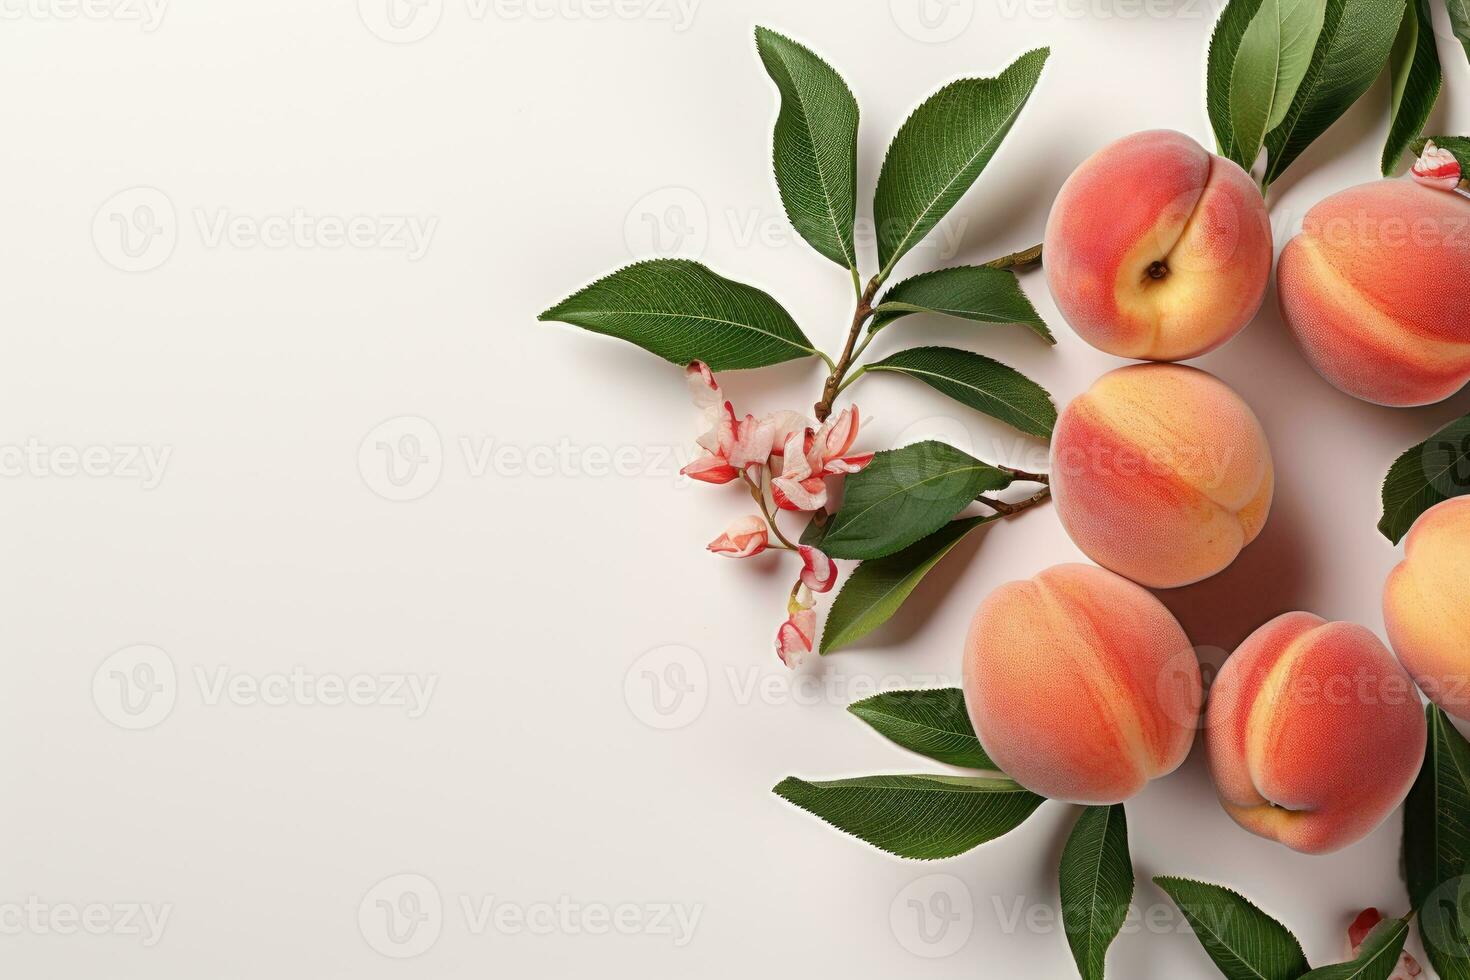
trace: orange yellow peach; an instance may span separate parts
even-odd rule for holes
[[[1173,361],[1195,357],[1226,343],[1254,317],[1262,303],[1271,271],[1273,248],[1269,219],[1261,192],[1238,164],[1214,155],[1182,133],[1158,129],[1121,138],[1083,162],[1065,183],[1054,203],[1045,232],[1044,263],[1051,294],[1064,317],[1082,339],[1105,352],[1128,358]]]
[[[1326,621],[1309,613],[1292,612],[1272,620],[1250,635],[1225,663],[1211,689],[1206,724],[1210,766],[1223,807],[1238,824],[1253,833],[1306,853],[1325,853],[1343,848],[1372,832],[1402,803],[1417,775],[1425,753],[1426,725],[1417,691],[1399,663],[1376,636],[1360,625]]]
[[[1056,425],[1052,443],[1051,486],[1060,519],[1075,544],[1096,563],[1150,588],[1174,588],[1201,580],[1222,571],[1259,534],[1267,518],[1274,488],[1273,464],[1265,433],[1252,411],[1231,388],[1210,374],[1178,364],[1131,365],[1108,373],[1066,407]]]
[[[1470,198],[1403,179],[1379,181],[1345,190],[1320,202],[1305,215],[1302,232],[1285,245],[1278,267],[1279,298],[1283,315],[1310,363],[1329,383],[1360,399],[1388,406],[1415,406],[1439,402],[1461,389],[1470,378],[1470,317],[1466,317],[1466,285],[1470,280]]]
[[[1470,720],[1470,497],[1458,497],[1433,506],[1418,519],[1405,540],[1406,558],[1389,575],[1384,594],[1384,614],[1389,641],[1407,670],[1430,699],[1458,718]]]
[[[1135,796],[1150,780],[1174,771],[1188,755],[1197,729],[1202,694],[1198,663],[1188,639],[1174,616],[1150,593],[1115,574],[1093,566],[1066,563],[1046,570],[1032,579],[1004,584],[984,600],[975,616],[965,645],[964,690],[968,712],[983,747],[1003,771],[1027,788],[1046,797],[1086,804],[1112,804]]]

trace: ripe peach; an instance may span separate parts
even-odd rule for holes
[[[1060,519],[1075,544],[1096,563],[1151,588],[1173,588],[1202,580],[1226,568],[1263,528],[1273,496],[1274,471],[1267,439],[1255,415],[1231,388],[1210,374],[1179,364],[1131,365],[1106,374],[1063,410],[1053,435],[1051,487]]]
[[[1408,179],[1379,181],[1345,190],[1318,203],[1306,214],[1302,232],[1285,246],[1277,269],[1281,312],[1311,364],[1327,381],[1354,397],[1387,406],[1417,406],[1443,401],[1470,381],[1470,318],[1465,317],[1465,283],[1470,280],[1470,200],[1456,193],[1424,187]]]
[[[1272,265],[1272,234],[1262,193],[1237,164],[1212,154],[1182,133],[1157,129],[1121,138],[1085,160],[1064,184],[1050,212],[1044,240],[1044,263],[1050,290],[1060,311],[1079,336],[1094,347],[1117,356],[1173,362],[1201,355],[1227,342],[1255,316],[1263,301]]]
[[[1440,503],[1421,515],[1406,538],[1406,559],[1389,575],[1384,594],[1384,614],[1389,640],[1404,666],[1430,699],[1458,718],[1470,720],[1470,609],[1470,497],[1458,497]]]
[[[1419,698],[1408,675],[1373,633],[1353,623],[1329,623],[1314,615],[1297,611],[1276,618],[1252,633],[1225,663],[1210,691],[1206,739],[1212,773],[1224,809],[1246,830],[1306,853],[1324,853],[1345,847],[1372,832],[1404,800],[1421,766],[1426,747],[1426,725]]]
[[[1004,584],[983,601],[974,619],[965,645],[964,690],[968,713],[984,748],[1001,769],[1028,789],[1051,798],[1086,804],[1112,804],[1134,796],[1151,779],[1173,772],[1189,753],[1197,726],[1202,695],[1198,663],[1187,636],[1171,613],[1150,593],[1115,574],[1092,566],[1066,563],[1049,569],[1030,580]]]

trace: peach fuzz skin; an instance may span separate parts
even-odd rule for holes
[[[1458,497],[1438,504],[1421,515],[1405,540],[1406,558],[1390,574],[1384,592],[1384,614],[1389,641],[1407,670],[1431,700],[1456,717],[1470,721],[1470,497]]]
[[[1449,398],[1470,380],[1470,318],[1466,318],[1466,283],[1470,281],[1470,200],[1456,193],[1424,187],[1409,179],[1379,181],[1345,190],[1320,202],[1305,215],[1302,232],[1285,245],[1278,267],[1278,292],[1283,315],[1310,363],[1330,384],[1359,399],[1392,407],[1427,405]]]
[[[1227,660],[1211,689],[1207,717],[1207,745],[1213,777],[1224,809],[1244,829],[1307,854],[1336,851],[1370,834],[1404,801],[1422,764],[1426,743],[1426,723],[1416,689],[1398,662],[1371,631],[1351,623],[1330,623],[1309,613],[1295,612],[1278,617],[1255,631]]]
[[[1272,234],[1263,196],[1244,170],[1176,131],[1154,130],[1123,137],[1085,160],[1064,184],[1050,212],[1044,239],[1044,265],[1053,299],[1073,330],[1090,345],[1120,357],[1166,361],[1189,359],[1215,349],[1236,335],[1260,311],[1273,262]]]
[[[1267,518],[1274,490],[1274,470],[1266,436],[1254,414],[1232,389],[1211,374],[1181,365],[1149,364],[1125,367],[1106,374],[1064,409],[1054,431],[1051,459],[1051,488],[1060,520],[1075,544],[1094,562],[1150,588],[1174,588],[1200,581],[1225,569],[1260,532]]]
[[[1133,797],[1152,779],[1173,772],[1188,756],[1196,731],[1202,697],[1198,663],[1188,639],[1175,618],[1154,596],[1123,578],[1090,565],[1065,564],[1048,569],[1030,580],[1004,584],[983,601],[974,619],[965,645],[964,690],[968,714],[986,752],[1007,775],[1037,794],[1078,804],[1112,804]]]

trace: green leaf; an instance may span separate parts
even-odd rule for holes
[[[1432,140],[1436,146],[1450,152],[1459,163],[1464,175],[1470,175],[1470,138],[1451,136],[1435,136],[1426,138],[1422,137],[1413,141],[1410,146],[1412,152],[1417,156],[1422,154],[1428,141]]]
[[[1012,830],[1026,820],[1044,800],[1008,778],[923,775],[886,775],[818,782],[787,778],[775,787],[773,792],[839,829],[899,857],[926,860],[956,856]]]
[[[984,323],[1025,325],[1049,343],[1056,344],[1055,338],[1022,290],[1015,272],[982,266],[966,266],[939,270],[908,279],[890,288],[882,297],[869,326],[870,334],[907,315],[924,312],[941,314]]]
[[[1229,159],[1236,159],[1230,112],[1230,83],[1242,37],[1251,21],[1260,8],[1262,0],[1229,0],[1216,24],[1211,40],[1207,65],[1207,109],[1216,137],[1219,153]]]
[[[763,27],[755,29],[759,55],[781,95],[781,107],[774,129],[773,150],[775,176],[786,213],[799,234],[821,254],[846,267],[856,269],[858,262],[854,244],[859,109],[856,99],[840,75],[815,53],[797,42]]]
[[[1232,890],[1220,886],[1167,876],[1155,876],[1154,882],[1171,897],[1181,910],[1208,954],[1227,980],[1295,980],[1311,969],[1298,941],[1283,925]]]
[[[1134,889],[1134,874],[1129,853],[1125,812],[1122,803],[1109,806],[1091,806],[1084,809],[1064,846],[1059,867],[1060,900],[1067,939],[1083,980],[1102,980],[1107,949],[1120,931],[1128,912]]]
[[[1235,161],[1248,170],[1252,167],[1268,133],[1283,121],[1308,70],[1325,18],[1326,0],[1263,0],[1240,40],[1231,74],[1229,96],[1232,143]]]
[[[1418,912],[1419,932],[1430,961],[1442,980],[1466,980],[1470,975],[1470,868],[1464,873],[1445,882],[1431,892]]]
[[[816,354],[810,342],[785,309],[764,291],[721,277],[699,263],[683,260],[654,260],[631,265],[604,277],[540,315],[539,320],[564,322],[631,342],[681,366],[700,359],[715,371],[760,367]]]
[[[825,519],[820,522],[815,515],[807,525],[800,537],[798,543],[820,548],[824,541],[827,532],[830,528],[831,521],[829,516],[824,515]]]
[[[934,533],[891,555],[863,562],[849,575],[832,605],[822,635],[820,653],[827,654],[850,645],[868,634],[892,617],[927,574],[965,537],[975,529],[998,519],[1000,514],[949,521]],[[988,765],[977,768],[995,768]]]
[[[1379,923],[1364,940],[1358,955],[1352,961],[1320,968],[1303,975],[1302,980],[1388,980],[1398,964],[1408,935],[1409,923],[1406,919],[1391,919]]]
[[[1445,980],[1465,980],[1470,974],[1470,949],[1464,948],[1459,917],[1460,898],[1470,860],[1470,761],[1470,746],[1442,709],[1430,703],[1426,708],[1428,735],[1425,760],[1405,803],[1403,851],[1408,891],[1412,905],[1420,911],[1420,933],[1432,964]],[[1442,906],[1450,905],[1448,920]]]
[[[1451,25],[1468,58],[1470,58],[1470,0],[1445,0],[1449,12]]]
[[[1408,0],[1390,59],[1392,82],[1390,110],[1391,126],[1381,162],[1383,176],[1392,176],[1411,141],[1420,135],[1438,98],[1442,83],[1442,74],[1427,0]]]
[[[942,527],[980,494],[1009,487],[1012,476],[944,443],[926,441],[893,450],[878,452],[867,468],[847,478],[841,510],[829,520],[822,548],[831,557],[849,559],[875,559],[894,554]]]
[[[1401,455],[1392,465],[1382,486],[1383,514],[1378,525],[1380,532],[1396,545],[1407,534],[1419,516],[1436,504],[1470,492],[1470,414],[1451,423]]]
[[[868,366],[867,371],[890,371],[914,377],[970,408],[1010,424],[1024,432],[1049,439],[1057,419],[1057,411],[1048,393],[1033,381],[1006,365],[973,352],[943,347],[923,347],[903,351]]]
[[[1304,150],[1329,129],[1371,86],[1387,62],[1403,13],[1406,0],[1328,0],[1324,25],[1310,67],[1283,122],[1266,137],[1267,167],[1262,184],[1269,187]]]
[[[874,202],[881,270],[880,277],[886,278],[900,258],[918,244],[959,201],[994,155],[1035,88],[1050,49],[1040,47],[1021,56],[995,79],[965,79],[946,86],[921,105],[904,123],[889,148],[879,176]]]
[[[865,721],[881,734],[902,747],[947,764],[966,768],[998,771],[998,767],[985,752],[973,730],[966,710],[963,691],[957,688],[885,692],[851,704],[847,710]]]

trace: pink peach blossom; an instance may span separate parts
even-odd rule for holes
[[[798,545],[798,551],[804,566],[800,576],[801,582],[815,593],[826,593],[834,586],[837,576],[837,569],[832,560],[822,551],[812,546]]]
[[[1461,167],[1456,157],[1447,150],[1437,146],[1431,140],[1426,142],[1423,153],[1413,165],[1411,173],[1414,180],[1424,185],[1437,189],[1453,191],[1457,188],[1462,176]]]
[[[788,618],[779,628],[776,643],[776,650],[783,663],[790,668],[796,668],[812,650],[816,631],[816,617],[814,609],[814,600],[806,586],[801,586],[788,602]]]
[[[817,466],[813,465],[815,434],[808,428],[791,434],[784,448],[782,474],[772,481],[772,495],[779,508],[796,511],[813,511],[825,506],[827,499],[827,489],[820,471],[821,459],[817,457]]]
[[[750,515],[738,519],[731,523],[723,533],[707,546],[711,552],[733,558],[748,558],[763,552],[768,546],[768,526],[760,516]]]
[[[829,419],[816,433],[815,442],[821,453],[820,471],[827,475],[858,473],[869,464],[874,456],[872,452],[850,456],[846,455],[857,437],[860,425],[860,415],[856,406],[851,406],[840,413],[835,420]]]

